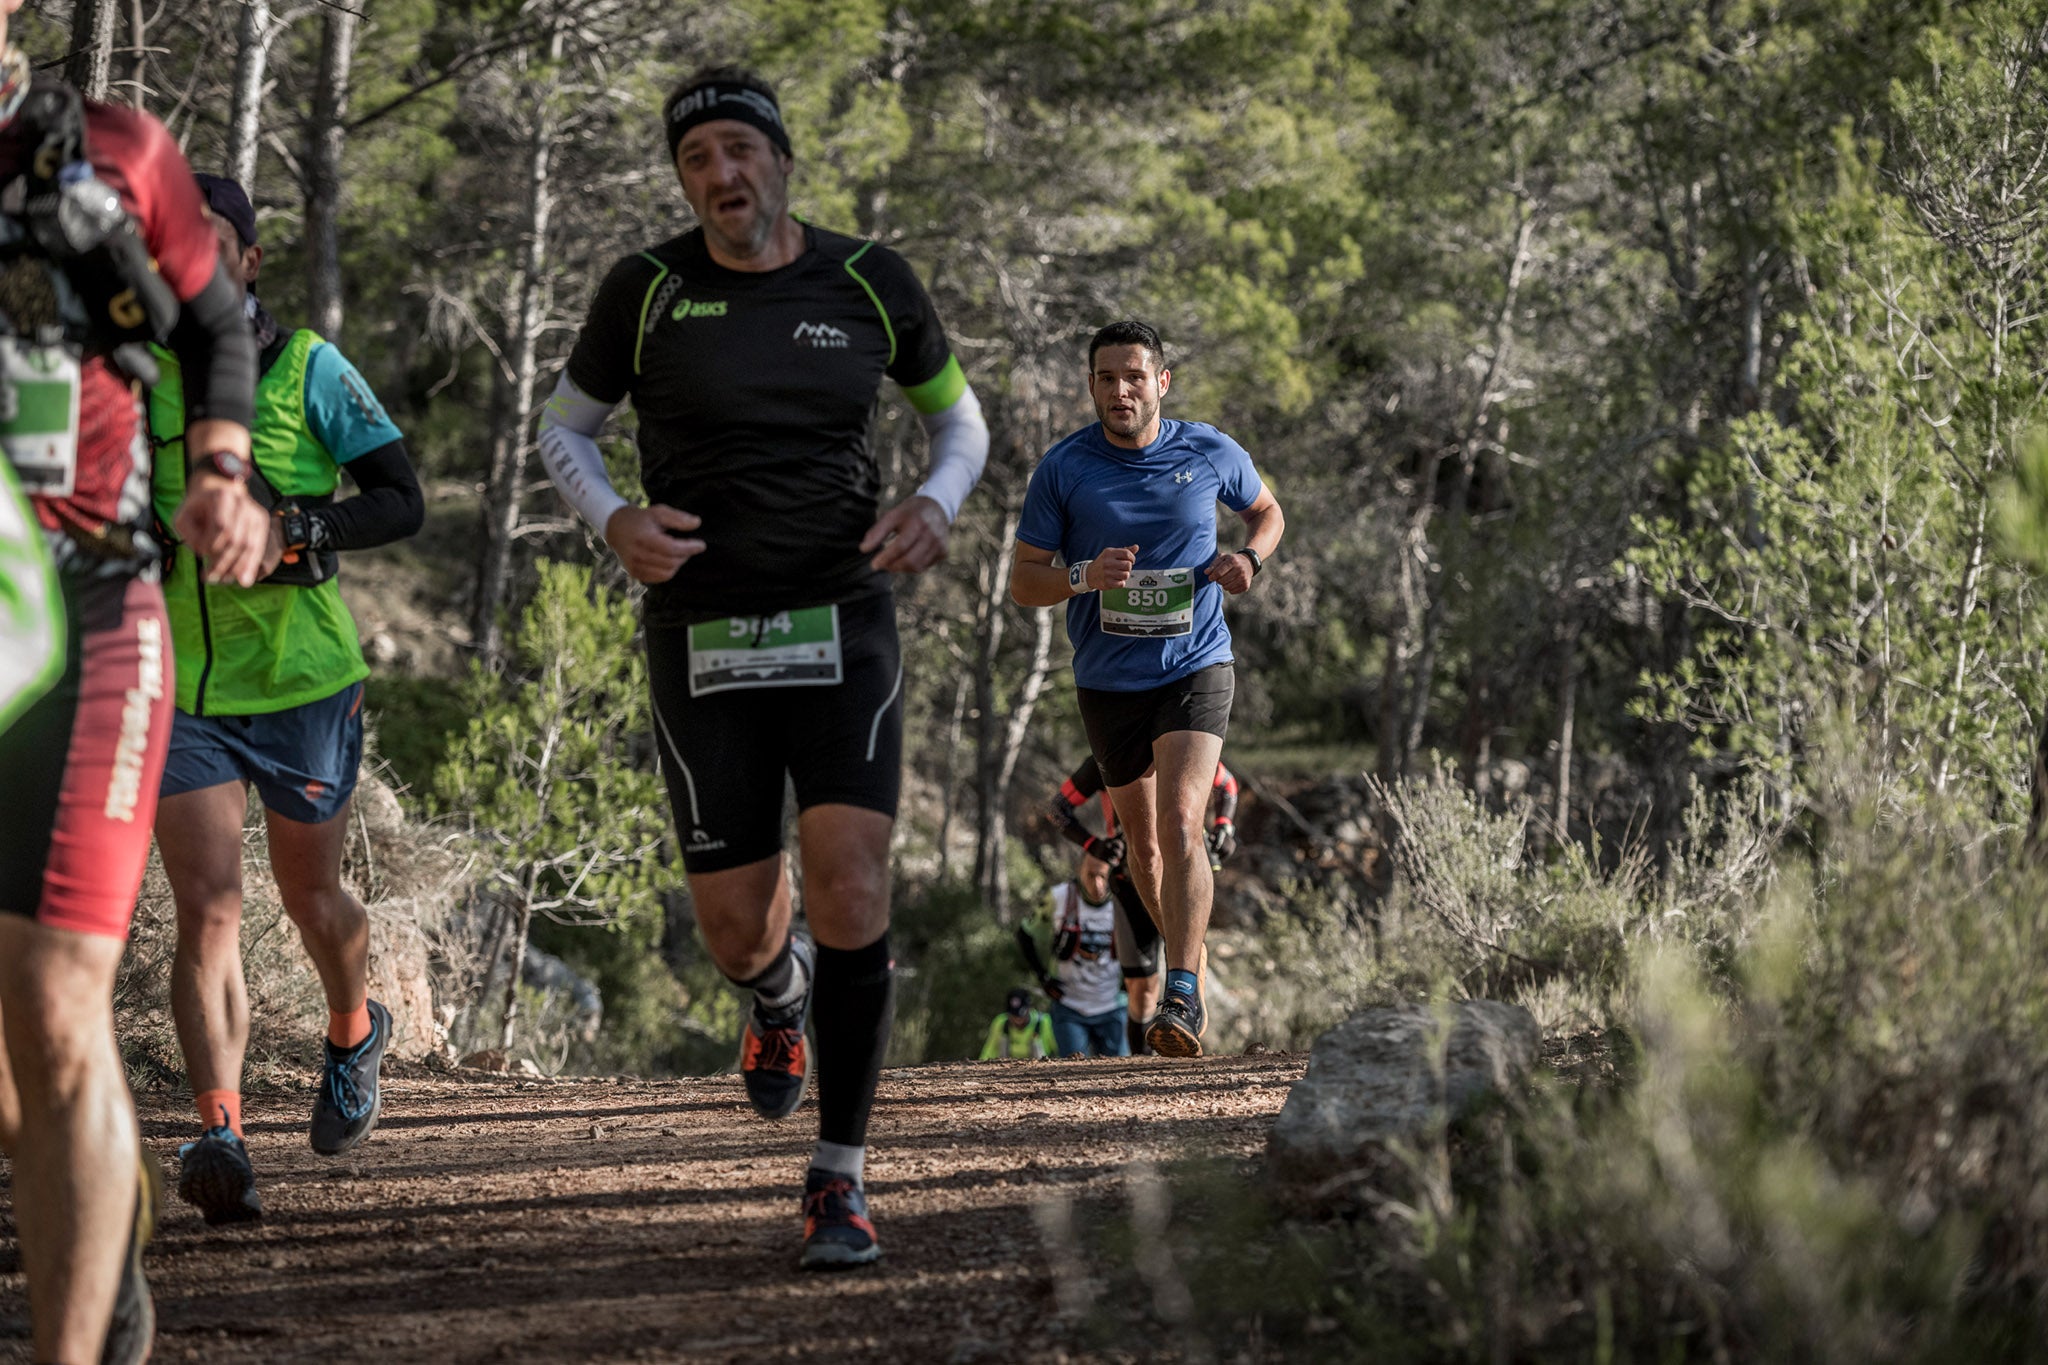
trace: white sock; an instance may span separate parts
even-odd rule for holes
[[[863,1178],[865,1147],[819,1141],[811,1164],[814,1169],[830,1171],[859,1181]]]
[[[755,997],[770,1015],[778,1014],[797,1004],[808,990],[812,973],[812,962],[808,941],[799,936],[794,936],[791,945],[791,967],[788,984],[783,991],[772,995],[764,990],[755,990]]]

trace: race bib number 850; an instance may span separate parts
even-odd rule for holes
[[[1156,638],[1191,634],[1197,570],[1189,568],[1138,570],[1124,587],[1102,590],[1100,608],[1102,632],[1116,635]]]

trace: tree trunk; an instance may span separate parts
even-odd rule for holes
[[[1491,331],[1488,363],[1459,441],[1457,481],[1448,509],[1452,528],[1461,531],[1470,526],[1470,499],[1486,425],[1515,338],[1514,317],[1538,219],[1538,209],[1526,197],[1519,199],[1520,215],[1507,269],[1504,290]],[[1424,559],[1419,591],[1426,605],[1413,657],[1414,663],[1407,689],[1408,706],[1403,729],[1403,768],[1421,748],[1434,687],[1434,671],[1454,575],[1442,571],[1428,572],[1434,560],[1425,532],[1417,540]],[[1439,456],[1429,460],[1429,477],[1419,493],[1433,502]],[[1419,518],[1421,530],[1426,530],[1426,518]]]
[[[148,59],[147,29],[148,21],[144,13],[142,0],[129,0],[127,18],[130,41],[128,52],[128,104],[139,110],[145,106],[146,74]]]
[[[1554,812],[1555,834],[1560,843],[1568,839],[1578,670],[1577,631],[1566,632],[1563,641],[1563,654],[1560,665],[1558,747],[1555,779],[1556,797]]]
[[[1008,922],[1009,891],[1006,846],[1008,796],[1033,715],[1049,671],[1053,625],[1051,609],[1034,610],[1033,652],[1013,710],[1004,725],[989,804],[995,816],[984,828],[992,831],[993,841],[987,864],[991,875],[983,888],[987,901],[1001,920]]]
[[[937,839],[937,875],[940,882],[948,881],[950,872],[950,838],[956,807],[955,787],[956,761],[966,707],[968,679],[964,675],[956,677],[954,695],[945,741],[940,797],[941,813]]]
[[[514,1041],[519,1012],[518,991],[523,975],[523,959],[530,933],[533,904],[537,891],[535,874],[530,870],[527,875],[525,890],[513,912],[509,948],[508,973],[504,991],[502,1022],[499,1048],[509,1053]]]
[[[344,303],[339,257],[338,224],[341,195],[341,169],[350,74],[357,17],[355,10],[337,5],[325,11],[306,156],[306,228],[309,280],[309,323],[313,329],[329,339],[337,339],[344,324]]]
[[[1003,735],[997,712],[996,670],[1009,616],[1008,594],[1011,575],[1010,544],[1014,537],[1018,514],[1007,506],[1000,511],[1000,532],[983,559],[978,577],[977,652],[974,675],[976,735],[976,851],[973,877],[995,913],[1003,913],[1004,902],[993,898],[998,890],[1007,895],[1004,816],[1001,804],[1000,776]]]
[[[107,100],[111,84],[113,51],[120,0],[76,0],[73,11],[71,50],[64,63],[64,78],[89,99]]]
[[[268,50],[275,30],[269,0],[242,0],[225,156],[225,173],[243,187],[253,200],[256,196],[255,180],[261,131],[261,108],[267,69]]]
[[[544,321],[542,281],[554,195],[550,172],[558,122],[551,88],[540,86],[527,151],[528,203],[512,291],[514,301],[507,358],[496,385],[489,480],[484,507],[484,547],[471,630],[487,666],[495,668],[502,658],[504,643],[499,614],[509,592],[513,546],[532,441],[529,418],[538,374],[538,345]],[[563,55],[563,34],[558,28],[550,35],[547,52],[551,68]]]

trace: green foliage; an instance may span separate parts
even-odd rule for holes
[[[898,965],[895,1026],[890,1052],[891,1064],[967,1059],[977,1056],[990,1019],[1002,1009],[1003,995],[1012,985],[1027,984],[1030,978],[1010,932],[995,919],[971,884],[941,883],[897,905],[892,918],[891,943]]]
[[[2040,1296],[2048,1282],[2048,1213],[2035,1195],[2048,1171],[2034,1135],[2048,1118],[2040,1059],[2048,1049],[2048,1011],[2036,986],[2048,968],[2048,879],[2015,844],[1897,798],[1893,780],[1866,764],[1841,764],[1824,774],[1808,846],[1772,857],[1754,793],[1694,808],[1694,844],[1662,879],[1531,856],[1516,819],[1487,813],[1440,779],[1390,793],[1416,852],[1403,869],[1414,912],[1388,931],[1385,960],[1408,964],[1454,998],[1469,991],[1468,965],[1513,955],[1552,958],[1589,1014],[1546,1029],[1549,1066],[1515,1103],[1371,1158],[1315,1195],[1312,1213],[1236,1171],[1191,1167],[1178,1174],[1170,1240],[1196,1314],[1185,1335],[1214,1358],[1423,1361],[1752,1359],[1875,1362],[2032,1358],[2041,1342]],[[1100,1214],[1087,1251],[1113,1305],[1162,1292],[1122,1219]],[[1319,988],[1376,1004],[1392,973],[1354,952],[1354,980],[1323,980]],[[1549,985],[1492,981],[1484,992],[1543,1008]],[[1559,950],[1565,941],[1616,945],[1577,957]],[[1310,949],[1327,953],[1340,940],[1310,929]],[[1261,945],[1289,952],[1286,930]]]
[[[676,986],[647,969],[663,936],[662,893],[675,882],[663,787],[645,749],[649,726],[644,657],[636,646],[637,614],[625,596],[599,585],[588,567],[542,562],[537,591],[522,616],[509,672],[501,677],[476,669],[468,689],[474,716],[435,774],[436,807],[465,821],[489,851],[496,894],[550,922],[534,939],[594,974],[607,999],[607,1028],[617,1053],[646,1057],[679,1044]]]

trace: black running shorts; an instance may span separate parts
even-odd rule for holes
[[[1158,738],[1176,731],[1200,731],[1224,738],[1234,692],[1234,668],[1227,662],[1208,666],[1162,687],[1136,692],[1107,691],[1076,687],[1077,705],[1106,787],[1124,787],[1144,777],[1153,765],[1153,744]]]
[[[781,851],[786,777],[793,786],[799,810],[823,804],[848,804],[895,816],[899,797],[902,730],[902,675],[893,594],[883,593],[838,606],[843,677],[832,684],[748,687],[690,695],[690,627],[649,624],[646,635],[655,737],[688,872],[699,873],[731,869],[773,856]]]

